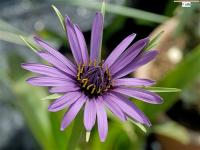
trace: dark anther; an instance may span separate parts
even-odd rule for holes
[[[80,86],[82,91],[91,98],[94,97],[96,97],[107,91],[108,89],[112,87],[111,82],[111,76],[109,71],[108,68],[105,69],[102,67],[102,63],[100,63],[101,65],[97,65],[97,63],[95,60],[93,63],[91,62],[87,65],[83,64],[78,66],[77,80]]]

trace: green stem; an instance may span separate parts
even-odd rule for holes
[[[83,111],[80,111],[78,115],[76,117],[74,121],[72,130],[71,135],[68,141],[68,143],[67,150],[75,150],[75,149],[77,146],[83,132],[83,126],[84,128],[83,123]]]

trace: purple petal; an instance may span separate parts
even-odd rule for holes
[[[103,102],[108,109],[110,109],[111,112],[115,115],[122,121],[126,121],[126,117],[122,110],[121,109],[116,102],[111,99],[107,98],[109,97],[104,96],[103,98]]]
[[[46,50],[58,60],[63,63],[65,67],[70,69],[72,72],[76,73],[76,67],[70,60],[65,57],[54,48],[39,38],[37,37],[34,38],[37,43],[43,48]]]
[[[102,13],[98,12],[97,12],[94,19],[92,28],[91,39],[90,55],[90,60],[93,61],[97,60],[98,61],[99,61],[100,53],[101,43],[103,32],[103,17]]]
[[[96,99],[89,99],[91,100],[87,100],[85,105],[84,114],[84,125],[87,131],[91,131],[95,123],[96,119],[96,108],[94,100]]]
[[[119,106],[124,112],[125,113],[130,117],[135,120],[143,124],[145,124],[149,126],[151,125],[151,124],[148,119],[143,113],[143,112],[138,109],[134,104],[125,97],[120,94],[113,92],[113,93],[108,95],[108,98],[111,99],[116,102]]]
[[[78,113],[82,107],[85,102],[87,98],[83,95],[73,104],[72,104],[64,116],[63,120],[61,124],[61,131],[62,131],[71,123]]]
[[[116,73],[113,77],[114,78],[120,78],[134,71],[141,66],[142,66],[153,60],[157,55],[158,53],[158,51],[154,50],[150,51],[148,51],[143,54],[134,60],[127,66],[123,69]]]
[[[41,51],[37,52],[38,55],[45,60],[56,67],[57,68],[64,72],[68,74],[70,74],[70,75],[75,77],[76,75],[77,74],[71,71],[73,70],[71,70],[63,63],[58,59],[51,54],[46,51]]]
[[[77,64],[79,64],[83,62],[80,49],[79,41],[76,34],[74,27],[74,26],[71,21],[69,17],[67,15],[65,19],[66,23],[66,26],[68,39],[72,53]]]
[[[69,106],[79,99],[81,95],[81,93],[79,92],[70,92],[62,96],[56,100],[50,105],[49,104],[48,110],[52,112],[60,111],[61,110]]]
[[[49,76],[52,77],[67,78],[68,78],[66,75],[57,69],[56,68],[45,65],[34,63],[27,63],[20,65],[23,66],[21,67],[32,72],[37,73],[43,75]]]
[[[124,51],[129,45],[133,40],[135,38],[136,34],[134,34],[134,33],[130,35],[123,40],[112,52],[108,57],[105,62],[104,65],[104,67],[108,66],[109,67],[113,64]]]
[[[159,104],[163,102],[162,98],[158,95],[149,91],[143,90],[144,89],[134,88],[119,87],[113,90],[114,91],[128,96],[133,97],[137,99],[141,100],[148,103],[155,104]]]
[[[98,99],[94,102],[96,102],[97,115],[98,129],[99,134],[101,142],[104,142],[107,136],[108,129],[108,125],[107,116],[105,109],[103,105],[103,102],[99,99]]]
[[[110,68],[111,74],[113,75],[117,72],[124,68],[125,67],[133,60],[134,60],[143,49],[145,47],[149,40],[149,38],[145,38],[145,39],[140,40],[135,43],[124,52]]]
[[[132,78],[120,78],[122,79],[117,79],[113,80],[113,86],[150,86],[156,83],[155,82],[155,81],[147,79]]]
[[[79,90],[80,88],[73,83],[74,82],[69,82],[67,85],[63,86],[52,87],[49,91],[49,92],[54,93],[65,93]]]
[[[84,64],[85,62],[85,64],[89,62],[89,59],[88,52],[84,36],[83,35],[83,34],[78,26],[79,25],[74,25],[74,28],[76,33],[80,48],[82,56],[83,62]]]
[[[64,79],[52,77],[42,76],[38,76],[40,77],[32,77],[28,79],[27,80],[28,83],[32,85],[39,86],[64,86],[68,85],[68,83],[73,79]]]

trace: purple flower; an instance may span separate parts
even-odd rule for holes
[[[105,61],[100,61],[100,53],[103,28],[103,15],[99,12],[97,12],[94,19],[93,24],[91,38],[90,55],[89,55],[84,37],[78,25],[72,23],[68,16],[66,19],[66,25],[68,40],[75,62],[75,63],[72,62],[47,43],[36,37],[35,38],[36,43],[45,50],[38,51],[37,54],[51,65],[49,66],[36,63],[28,63],[22,64],[23,68],[30,71],[39,74],[35,77],[30,78],[26,81],[35,86],[45,86],[50,87],[49,92],[62,94],[62,96],[56,100],[49,106],[48,111],[55,112],[67,108],[68,109],[64,116],[61,126],[61,130],[64,130],[72,121],[76,116],[82,107],[84,107],[84,125],[87,131],[91,131],[97,119],[99,134],[101,141],[105,141],[108,130],[108,125],[107,116],[105,108],[107,108],[121,120],[125,121],[130,118],[139,123],[149,126],[151,125],[148,119],[132,102],[128,100],[128,97],[132,97],[148,103],[155,104],[162,103],[162,98],[156,94],[145,90],[139,87],[146,86],[150,86],[156,83],[154,81],[146,79],[130,78],[124,77],[134,71],[139,67],[149,62],[154,59],[158,52],[154,50],[148,51],[144,51],[144,47],[148,44],[149,38],[142,39],[131,45],[131,43],[136,35],[132,34],[125,38],[112,52]]]

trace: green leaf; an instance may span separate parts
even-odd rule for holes
[[[145,133],[147,132],[146,128],[144,127],[145,126],[140,123],[136,122],[131,119],[127,119],[129,120],[133,123],[138,127]]]
[[[168,17],[145,11],[133,8],[128,8],[130,7],[123,6],[112,4],[106,3],[105,11],[111,13],[124,16],[129,17],[136,19],[149,21],[150,22],[161,23],[167,20],[168,18]],[[102,2],[98,2],[86,0],[85,1],[81,0],[69,0],[69,4],[73,5],[80,6],[87,8],[98,10],[101,10]]]
[[[49,95],[41,99],[42,100],[49,100],[56,99],[62,96],[63,95],[57,94],[51,94],[53,95]]]
[[[54,138],[48,111],[47,112],[48,103],[45,103],[40,101],[41,97],[45,96],[46,95],[46,91],[42,88],[37,88],[30,86],[26,83],[24,78],[22,78],[22,79],[12,83],[13,93],[15,94],[16,100],[16,105],[19,107],[23,114],[28,125],[36,139],[42,148],[42,149],[47,150],[53,150],[57,149],[56,143],[56,139]]]
[[[180,125],[172,121],[168,121],[168,122],[162,124],[156,125],[154,127],[154,132],[159,134],[162,135],[169,137],[180,142],[184,144],[189,144],[190,140],[190,136],[188,131],[187,130],[187,129]]]
[[[103,0],[101,8],[101,12],[104,16],[105,14],[105,0]]]
[[[156,35],[156,36],[151,39],[150,40],[150,41],[146,47],[145,50],[149,50],[154,47],[156,46],[159,41],[161,36],[164,32],[165,31],[161,31],[161,32]]]
[[[53,5],[52,6],[52,7],[55,12],[57,16],[58,17],[63,29],[64,29],[65,32],[66,30],[64,18],[58,9]]]
[[[25,45],[24,42],[22,42],[19,38],[17,34],[7,31],[1,31],[0,29],[0,40],[1,40],[12,43],[21,45]]]
[[[18,29],[14,26],[13,26],[2,19],[0,19],[0,30],[3,31],[7,31],[11,33],[20,34],[18,33],[23,34],[25,34],[23,32]]]
[[[35,52],[37,52],[39,50],[34,44],[29,41],[27,41],[29,40],[24,37],[20,35],[19,38],[23,40],[28,47]]]
[[[200,74],[200,45],[193,50],[187,55],[185,57],[181,63],[176,66],[176,68],[169,72],[167,74],[160,82],[158,82],[157,86],[164,87],[175,87],[181,89],[183,89],[192,83]],[[148,114],[151,119],[154,120],[158,114],[159,115],[162,112],[164,112],[174,104],[178,99],[178,97],[180,93],[174,92],[176,93],[163,93],[165,92],[158,94],[164,99],[164,103],[156,107],[154,106],[156,105],[150,105],[142,104],[141,106],[145,113]]]
[[[172,88],[162,87],[146,87],[143,89],[153,92],[159,92],[157,93],[166,92],[180,92],[181,90],[176,88]]]

